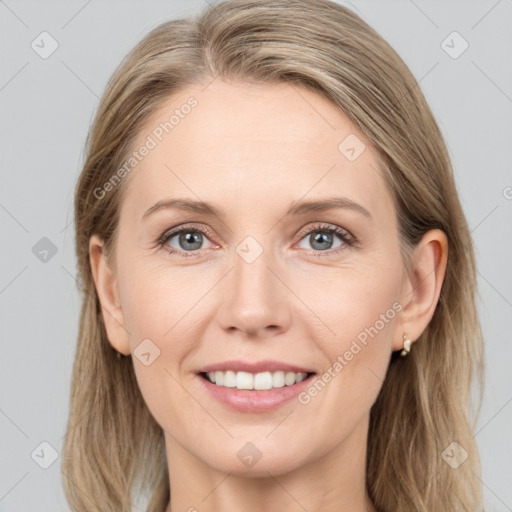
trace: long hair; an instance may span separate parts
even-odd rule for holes
[[[379,512],[437,512],[442,510],[475,512],[482,509],[479,457],[473,431],[481,403],[483,376],[483,342],[475,301],[477,292],[474,250],[468,226],[459,201],[449,157],[441,132],[415,78],[391,46],[353,11],[328,0],[230,0],[210,6],[196,16],[162,23],[143,38],[123,60],[108,83],[87,138],[85,162],[75,190],[75,226],[78,275],[83,302],[71,387],[70,412],[62,459],[63,485],[73,511],[131,510],[135,493],[147,493],[147,512],[163,512],[170,499],[169,477],[162,430],[150,413],[138,388],[131,357],[119,359],[108,341],[90,267],[88,245],[91,235],[99,234],[109,255],[115,244],[124,181],[99,200],[97,191],[122,167],[143,124],[172,94],[186,86],[207,83],[215,78],[256,83],[282,82],[312,90],[330,100],[362,131],[377,150],[393,197],[399,226],[401,253],[408,269],[411,252],[427,230],[438,228],[446,233],[449,245],[447,268],[438,303],[432,319],[406,359],[393,354],[383,386],[371,410],[366,463],[367,491]],[[467,459],[455,466],[449,458],[467,451]],[[478,406],[473,410],[472,385],[478,385]]]

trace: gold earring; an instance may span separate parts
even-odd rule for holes
[[[411,347],[412,341],[409,339],[408,338],[406,334],[404,333],[403,337],[404,339],[404,347],[400,354],[403,357],[407,356],[409,354]]]

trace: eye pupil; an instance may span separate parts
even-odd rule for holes
[[[185,248],[192,250],[196,250],[200,248],[202,241],[201,239],[202,235],[201,233],[188,231],[189,232],[182,232],[179,238],[180,244]],[[193,247],[188,247],[182,244],[193,244],[197,245]]]
[[[312,243],[312,247],[316,249],[322,250],[326,249],[325,245],[322,245],[322,242],[328,242],[328,244],[332,244],[332,234],[330,234],[323,232],[317,232],[316,234],[312,235],[313,239]],[[315,247],[316,243],[320,243],[320,247]]]
[[[184,252],[191,253],[190,256],[194,255],[196,251],[201,250],[203,239],[206,235],[200,230],[192,228],[190,229],[184,229],[177,231],[173,234],[167,235],[164,242],[160,245],[169,244],[170,248],[170,252],[181,253],[185,256]],[[309,242],[315,252],[326,252],[332,249],[334,242],[334,236],[337,236],[341,241],[342,248],[346,245],[352,245],[346,239],[342,233],[329,227],[322,226],[309,232]],[[175,243],[179,246],[172,249]],[[171,242],[177,238],[177,242]]]

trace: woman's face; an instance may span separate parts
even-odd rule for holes
[[[142,395],[157,422],[162,426],[170,453],[184,453],[219,471],[255,475],[279,474],[315,461],[336,449],[359,450],[366,440],[369,411],[382,385],[392,351],[403,347],[401,311],[409,289],[401,256],[393,201],[384,181],[377,154],[362,134],[337,107],[312,91],[283,84],[263,85],[231,84],[215,79],[208,87],[189,87],[169,99],[138,135],[136,163],[129,175],[121,209],[115,259],[115,296],[120,306],[118,319],[127,329],[109,333],[110,342],[120,351],[131,355]],[[198,373],[213,366],[231,373],[213,374],[218,384],[211,383]],[[257,387],[277,386],[269,390],[239,390],[257,381]],[[301,382],[290,384],[306,371],[315,373]],[[178,200],[192,204],[180,209]],[[338,200],[326,209],[321,203]]]

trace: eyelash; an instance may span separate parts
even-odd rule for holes
[[[344,229],[326,224],[319,224],[301,233],[300,241],[309,234],[319,232],[326,232],[332,234],[336,234],[344,244],[336,248],[323,251],[312,250],[311,255],[315,257],[327,257],[323,255],[331,256],[336,254],[345,249],[345,246],[351,247],[357,245],[357,239],[350,233]],[[187,227],[186,225],[177,230],[164,232],[159,238],[157,242],[159,248],[166,250],[170,255],[175,254],[183,258],[197,256],[200,249],[192,251],[178,251],[173,248],[165,247],[168,241],[183,232],[192,233],[200,233],[204,235],[208,238],[214,238],[212,233],[207,228]]]

